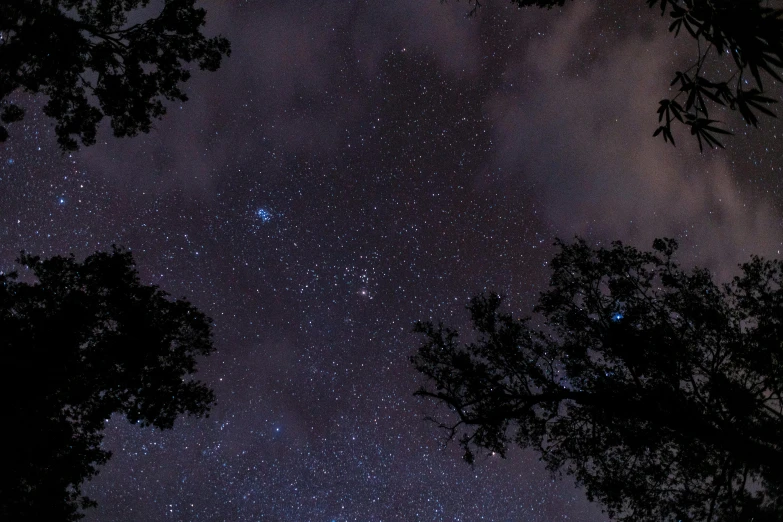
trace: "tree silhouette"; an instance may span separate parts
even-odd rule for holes
[[[748,125],[758,126],[758,114],[776,117],[769,106],[777,101],[764,94],[771,80],[782,82],[780,72],[783,67],[783,9],[769,7],[770,0],[644,0],[650,8],[660,8],[662,17],[668,15],[671,21],[668,30],[676,36],[686,33],[695,40],[695,58],[687,69],[676,72],[670,86],[675,88],[674,96],[660,100],[658,110],[659,127],[653,133],[674,145],[673,124],[683,125],[697,140],[701,151],[705,146],[724,148],[717,135],[732,134],[710,116],[717,106],[727,107],[733,111],[737,110]],[[562,7],[567,0],[510,0],[520,8],[533,6],[543,8]],[[468,15],[473,15],[482,4],[477,0],[468,0],[473,6]]]
[[[196,370],[196,356],[212,353],[210,320],[186,300],[174,300],[156,287],[140,284],[131,253],[115,249],[110,253],[95,253],[79,263],[72,257],[54,257],[46,260],[23,254],[17,262],[28,267],[38,282],[20,282],[16,273],[0,274],[0,347],[3,359],[2,392],[11,411],[4,418],[4,454],[0,478],[0,519],[11,521],[70,521],[82,518],[80,510],[97,504],[81,494],[81,484],[112,456],[100,446],[106,420],[114,413],[124,414],[130,422],[169,430],[179,414],[206,415],[214,401],[213,391],[192,377]]]
[[[220,65],[222,57],[230,54],[229,42],[223,37],[206,38],[201,32],[207,12],[194,7],[195,0],[164,0],[162,8],[155,16],[148,16],[150,0],[4,0],[0,5],[0,120],[6,125],[24,118],[24,109],[10,100],[11,94],[19,90],[48,97],[42,111],[56,121],[55,130],[59,145],[65,150],[77,150],[80,140],[83,145],[94,144],[98,125],[105,115],[110,119],[114,135],[120,137],[149,132],[153,120],[161,118],[166,111],[162,100],[188,100],[180,85],[191,77],[186,64],[196,62],[201,69],[215,71]],[[8,138],[8,129],[0,124],[0,142]]]
[[[474,297],[469,305],[476,341],[460,345],[456,330],[421,322],[415,328],[427,339],[411,360],[428,384],[417,392],[457,412],[454,421],[442,424],[451,439],[457,437],[470,463],[478,450],[504,454],[510,445],[535,448],[551,471],[572,475],[591,500],[601,501],[611,519],[639,522],[686,521],[757,522],[783,519],[783,262],[752,258],[730,284],[716,285],[707,269],[684,270],[672,259],[677,246],[673,240],[655,240],[653,252],[642,252],[617,242],[610,248],[592,248],[579,239],[572,244],[558,243],[560,249],[552,262],[550,288],[542,293],[534,311],[542,316],[543,326],[533,329],[530,319],[517,320],[500,310],[502,300],[495,294]]]

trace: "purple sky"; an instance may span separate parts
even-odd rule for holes
[[[231,39],[234,54],[217,73],[197,74],[187,85],[190,102],[174,106],[149,135],[117,141],[106,132],[99,144],[65,157],[56,148],[49,120],[33,111],[3,148],[0,169],[0,265],[9,266],[19,250],[45,255],[74,252],[79,258],[115,243],[132,249],[144,281],[191,300],[214,319],[217,353],[201,363],[201,375],[218,393],[219,404],[209,419],[182,419],[170,433],[140,429],[117,417],[108,424],[105,444],[115,455],[85,491],[100,503],[87,521],[207,521],[454,520],[599,522],[607,519],[566,479],[555,483],[532,453],[512,451],[509,459],[481,458],[473,469],[460,461],[457,447],[443,447],[442,432],[421,420],[434,407],[411,396],[420,382],[407,361],[420,342],[410,331],[414,320],[433,318],[464,326],[468,297],[487,288],[506,294],[512,310],[526,312],[546,281],[552,238],[583,235],[593,242],[619,239],[647,249],[655,236],[677,237],[685,264],[707,265],[725,280],[752,253],[778,257],[781,246],[781,158],[775,121],[763,120],[761,130],[749,130],[725,114],[738,136],[726,140],[728,150],[700,153],[682,131],[676,149],[654,138],[657,100],[666,96],[670,77],[692,51],[689,40],[674,41],[666,31],[666,23],[642,1],[573,1],[564,10],[520,10],[493,0],[468,20],[466,3],[413,0],[387,2],[304,0],[300,2],[207,0],[209,31]]]

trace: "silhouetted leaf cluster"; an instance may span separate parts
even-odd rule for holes
[[[230,54],[229,42],[223,37],[207,38],[200,32],[205,23],[205,11],[194,6],[196,0],[163,0],[161,12],[142,21],[132,21],[144,15],[143,8],[149,8],[149,0],[4,0],[0,6],[0,118],[5,125],[21,120],[25,113],[19,106],[9,101],[9,96],[17,90],[44,95],[49,98],[42,111],[56,121],[55,130],[59,144],[65,150],[77,149],[80,142],[85,145],[95,144],[98,123],[105,117],[109,117],[115,137],[133,136],[140,132],[150,132],[152,121],[165,115],[164,99],[182,101],[188,100],[181,86],[191,76],[186,64],[196,62],[201,69],[213,71],[219,67],[222,57]],[[8,138],[8,130],[4,125],[0,127],[0,142]]]
[[[731,134],[713,124],[718,122],[709,117],[710,105],[725,106],[739,111],[746,124],[758,126],[758,113],[775,116],[768,106],[777,101],[764,95],[763,73],[780,82],[779,70],[783,65],[783,10],[768,7],[768,2],[757,0],[740,2],[729,0],[647,0],[650,7],[660,6],[662,15],[670,8],[669,15],[673,20],[668,29],[677,36],[683,28],[698,44],[698,55],[692,66],[686,72],[678,72],[670,85],[678,87],[674,98],[662,100],[659,110],[659,122],[663,124],[656,130],[655,135],[662,134],[664,139],[674,144],[670,125],[675,121],[687,126],[699,142],[700,150],[705,144],[711,147],[723,147],[715,134]],[[709,80],[705,75],[707,60],[711,52],[722,58],[728,54],[733,61],[729,65],[730,75],[718,81]],[[685,95],[684,106],[674,100]]]
[[[110,453],[100,447],[105,423],[114,412],[125,415],[130,422],[168,430],[180,414],[206,415],[215,398],[211,389],[191,377],[196,371],[196,357],[213,352],[209,319],[186,300],[173,300],[155,286],[141,285],[130,253],[114,249],[111,253],[94,253],[81,264],[72,257],[54,257],[46,260],[23,254],[17,262],[27,267],[38,281],[34,283],[20,282],[16,273],[0,274],[0,346],[3,356],[2,392],[11,410],[4,415],[4,455],[0,477],[0,519],[18,521],[72,521],[83,517],[79,510],[96,504],[81,493],[81,483],[98,473],[98,466],[110,459]]]
[[[416,394],[435,399],[458,414],[455,421],[442,424],[451,438],[458,437],[470,463],[478,450],[505,454],[510,444],[537,449],[550,470],[573,475],[591,500],[600,501],[613,519],[630,522],[783,521],[783,262],[753,258],[730,284],[717,286],[706,269],[683,270],[672,258],[677,246],[673,240],[656,240],[653,252],[642,252],[617,242],[610,248],[592,248],[580,239],[571,245],[558,242],[560,250],[552,262],[550,288],[542,293],[535,309],[545,323],[534,329],[529,319],[518,320],[501,311],[501,299],[496,295],[474,297],[469,306],[477,341],[462,345],[455,330],[422,322],[415,328],[427,339],[411,361],[428,381]]]
[[[775,117],[769,106],[777,101],[765,95],[764,75],[781,82],[780,72],[783,67],[783,9],[769,7],[769,0],[645,0],[649,8],[660,8],[662,16],[668,16],[672,19],[668,29],[676,37],[683,31],[696,41],[696,59],[687,70],[677,72],[670,86],[677,88],[674,97],[661,100],[658,112],[660,125],[653,134],[674,145],[673,123],[684,125],[697,140],[701,151],[705,146],[724,148],[717,136],[732,133],[718,125],[718,121],[709,116],[716,106],[737,110],[748,125],[758,126],[758,113]],[[566,0],[510,0],[519,7],[551,8],[564,6]],[[728,70],[722,79],[708,78],[707,71]],[[468,15],[474,14],[481,5],[477,0],[469,0],[473,7]]]

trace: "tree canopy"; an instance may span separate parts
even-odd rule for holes
[[[675,94],[660,101],[658,109],[659,126],[653,134],[674,145],[673,125],[683,125],[697,140],[701,151],[705,146],[724,148],[718,136],[732,134],[713,117],[718,106],[738,112],[747,124],[757,127],[759,114],[776,117],[770,106],[778,101],[765,95],[771,83],[783,81],[780,75],[783,68],[783,9],[773,7],[777,2],[766,0],[645,0],[646,4],[670,19],[668,29],[675,37],[685,33],[695,40],[693,59],[687,68],[676,72],[670,84]],[[543,8],[563,7],[567,0],[510,0],[520,8],[533,6]],[[478,0],[469,0],[472,5],[471,15],[482,5]]]
[[[43,113],[55,120],[55,131],[59,145],[65,150],[76,150],[80,143],[90,145],[95,143],[98,124],[105,117],[109,117],[115,137],[131,136],[151,130],[152,122],[165,114],[164,100],[187,101],[181,85],[191,77],[187,64],[194,62],[203,70],[216,71],[223,57],[230,54],[230,43],[221,36],[207,38],[202,34],[206,13],[204,9],[195,8],[195,0],[163,0],[162,7],[155,16],[150,16],[149,0],[5,0],[0,5],[0,121],[0,142],[9,138],[6,125],[22,120],[25,113],[12,94],[18,91],[44,95],[49,99],[43,107]]]
[[[717,285],[706,269],[683,270],[673,258],[677,245],[673,240],[655,240],[653,251],[643,252],[617,242],[609,248],[591,248],[582,239],[570,244],[558,242],[559,250],[551,263],[550,287],[541,294],[534,311],[542,320],[535,328],[531,319],[516,319],[501,310],[502,299],[495,294],[474,296],[469,306],[475,341],[461,344],[455,330],[428,322],[418,323],[416,329],[426,339],[411,361],[427,380],[417,394],[447,406],[457,417],[441,423],[451,439],[457,437],[470,463],[478,450],[505,455],[511,445],[536,449],[550,471],[573,476],[591,499],[601,502],[612,519],[630,522],[783,521],[783,262],[752,258],[729,284]]]
[[[174,300],[156,287],[141,284],[130,252],[116,249],[109,253],[97,253],[78,263],[72,256],[46,259],[23,254],[17,261],[29,269],[36,282],[21,282],[17,273],[0,274],[0,349],[2,353],[2,393],[8,400],[11,415],[5,414],[5,449],[0,478],[0,519],[17,521],[76,520],[83,517],[79,509],[97,505],[81,493],[81,483],[98,473],[98,466],[108,461],[111,453],[101,448],[105,423],[114,412],[125,415],[130,422],[169,430],[180,414],[206,415],[214,401],[213,391],[195,379],[196,357],[213,352],[210,320],[185,299]]]

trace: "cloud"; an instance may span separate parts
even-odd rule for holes
[[[679,133],[677,150],[650,135],[658,123],[655,112],[658,100],[665,96],[676,52],[681,52],[664,29],[652,33],[646,28],[627,32],[625,37],[608,36],[602,39],[591,38],[599,14],[593,3],[581,2],[555,16],[549,36],[532,42],[518,60],[510,64],[504,78],[518,87],[490,96],[485,108],[493,123],[493,141],[496,145],[492,166],[505,172],[504,182],[528,184],[557,234],[566,238],[578,233],[602,241],[620,239],[648,249],[654,236],[679,237],[684,252],[699,250],[699,264],[705,264],[722,274],[735,272],[735,263],[747,259],[749,253],[774,254],[780,246],[779,218],[769,201],[757,194],[743,194],[737,173],[731,170],[727,153],[709,151],[701,156],[688,135]]]
[[[377,71],[390,52],[424,53],[450,77],[495,85],[485,99],[479,99],[492,126],[491,161],[483,170],[505,172],[502,183],[527,187],[555,232],[565,238],[577,233],[601,240],[620,239],[648,248],[654,236],[679,236],[684,250],[699,252],[700,261],[725,272],[752,253],[775,255],[781,244],[780,218],[764,194],[750,190],[740,180],[752,173],[733,171],[729,153],[711,151],[699,156],[689,136],[680,131],[676,150],[651,136],[656,125],[655,104],[663,97],[677,57],[690,42],[684,38],[677,44],[666,31],[665,22],[648,9],[626,16],[602,10],[593,2],[572,2],[562,12],[489,5],[479,19],[464,19],[467,3],[403,0],[373,5],[351,2],[334,6],[315,1],[298,4],[275,2],[249,7],[241,4],[212,8],[210,31],[225,33],[233,42],[234,54],[216,74],[197,74],[188,85],[191,102],[173,108],[150,136],[127,140],[108,139],[108,144],[83,151],[89,168],[99,169],[121,184],[157,194],[178,190],[208,198],[221,179],[252,167],[265,180],[285,176],[280,158],[286,154],[339,155],[348,129],[357,129],[373,109],[371,92]],[[503,58],[487,70],[486,38]]]

